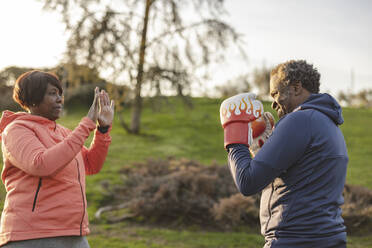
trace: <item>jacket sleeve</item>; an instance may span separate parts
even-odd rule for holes
[[[273,179],[279,175],[279,171],[278,171],[267,166],[263,166],[251,159],[250,151],[247,146],[240,144],[234,144],[229,146],[228,160],[228,164],[233,178],[236,185],[238,189],[243,195],[247,196],[252,195],[259,192],[269,184]]]
[[[309,122],[309,118],[304,114],[299,111],[287,116],[277,124],[272,134],[257,154],[254,159],[251,159],[249,149],[245,145],[235,144],[229,147],[228,162],[233,178],[240,192],[244,195],[249,195],[254,194],[260,191],[273,181],[277,177],[298,161],[302,157],[310,143],[311,137],[311,132]]]
[[[3,136],[3,147],[5,151],[5,155],[13,165],[31,175],[43,177],[50,176],[54,174],[70,163],[81,150],[90,132],[95,129],[95,123],[87,117],[84,117],[76,128],[66,137],[59,143],[49,148],[45,147],[38,137],[35,134],[33,130],[21,124],[15,123],[8,128]]]
[[[91,144],[89,149],[83,146],[82,153],[84,160],[85,170],[87,175],[90,175],[98,173],[101,169],[103,165],[108,152],[108,149],[111,142],[111,138],[109,134],[111,127],[110,127],[109,131],[105,133],[102,133],[96,129],[93,140]]]

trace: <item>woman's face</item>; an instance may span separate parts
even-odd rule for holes
[[[59,89],[51,84],[48,84],[47,87],[44,97],[42,101],[39,105],[30,107],[31,114],[42,116],[48,119],[53,121],[57,120],[60,116],[62,112],[63,106],[63,97]]]

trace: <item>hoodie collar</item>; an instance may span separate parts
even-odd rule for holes
[[[326,93],[322,93],[324,94],[311,94],[308,99],[297,108],[294,111],[309,109],[314,109],[321,112],[326,115],[336,123],[334,124],[341,125],[344,121],[342,114],[342,110],[341,107],[335,99],[330,95]]]

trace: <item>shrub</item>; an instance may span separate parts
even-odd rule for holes
[[[129,167],[123,168],[120,172],[123,184],[108,186],[105,181],[106,194],[105,201],[101,204],[110,204],[97,210],[96,217],[100,218],[104,215],[107,221],[114,222],[130,218],[138,218],[147,223],[164,223],[168,225],[181,224],[187,225],[194,224],[223,229],[232,229],[243,225],[257,228],[259,224],[259,194],[245,198],[238,192],[230,174],[228,167],[215,164],[207,166],[194,161],[183,159],[177,160],[169,158],[165,160],[151,160],[141,163],[136,163]],[[371,232],[372,218],[372,191],[359,186],[346,185],[344,192],[345,203],[342,207],[344,220],[349,233]]]
[[[13,87],[8,86],[4,85],[0,85],[0,111],[7,110],[15,111],[19,111],[23,109],[14,101],[12,97],[13,93]]]
[[[207,226],[222,227],[231,222],[225,216],[220,214],[221,209],[227,209],[225,204],[230,196],[236,194],[237,190],[233,182],[229,171],[227,167],[214,164],[209,166],[205,166],[193,161],[183,159],[175,160],[170,158],[166,160],[149,160],[144,163],[136,163],[132,167],[121,170],[124,185],[112,187],[113,192],[106,197],[110,202],[115,195],[114,205],[107,206],[101,209],[97,212],[96,216],[100,217],[102,213],[111,211],[109,221],[119,221],[128,217],[140,217],[143,219],[158,222],[173,224],[198,224]],[[254,214],[246,219],[258,219],[258,212],[250,211],[242,212],[243,217],[248,214]],[[251,204],[257,204],[253,198],[241,198],[241,201],[245,202],[244,206],[248,206]],[[131,214],[124,210],[124,215],[120,216],[122,208],[126,208]],[[248,209],[257,209],[257,206],[255,206]],[[223,198],[222,205],[219,204]],[[115,210],[119,216],[114,214]],[[238,221],[234,220],[233,224]]]
[[[68,110],[69,109],[75,108],[79,106],[82,107],[90,107],[93,101],[94,97],[94,91],[95,87],[99,87],[101,89],[105,89],[105,85],[104,83],[101,83],[97,84],[85,84],[78,87],[66,89],[64,93],[65,99],[65,106]]]
[[[259,223],[259,202],[257,201],[258,197],[253,196],[245,197],[239,193],[238,193],[226,198],[221,199],[218,203],[214,204],[212,211],[215,219],[219,225],[226,228],[230,228],[242,225],[257,226]]]
[[[349,185],[345,185],[344,192],[343,194],[345,202],[342,208],[343,210],[343,218],[344,218],[348,233],[356,234],[361,233],[367,232],[371,232],[370,228],[372,227],[372,191],[364,187],[360,186]]]

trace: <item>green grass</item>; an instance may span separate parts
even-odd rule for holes
[[[97,248],[115,247],[116,248],[156,248],[160,247],[165,248],[262,248],[264,244],[264,240],[262,236],[254,232],[250,231],[222,232],[200,230],[175,230],[162,228],[146,227],[131,227],[122,222],[121,224],[95,226],[95,230],[87,237],[92,247]],[[372,239],[370,236],[360,237],[352,237],[348,236],[348,248],[367,248],[372,247]]]
[[[152,227],[130,227],[124,224],[115,224],[117,225],[103,226],[98,227],[88,238],[90,244],[95,247],[131,247],[153,247],[172,248],[170,247],[185,248],[198,247],[202,248],[213,247],[234,247],[238,248],[249,247],[263,247],[263,239],[261,236],[254,233],[238,232],[220,232],[200,230],[175,230]]]
[[[111,134],[112,142],[106,162],[101,172],[96,175],[87,177],[87,187],[88,209],[91,222],[92,233],[89,237],[89,241],[92,247],[113,247],[117,248],[124,247],[176,247],[180,248],[197,247],[263,247],[263,238],[256,232],[239,231],[235,232],[217,232],[198,230],[175,230],[171,228],[145,227],[132,226],[125,223],[117,225],[109,225],[96,222],[93,217],[95,212],[99,207],[103,199],[101,182],[105,180],[112,184],[120,183],[121,179],[118,172],[123,166],[132,166],[133,162],[145,160],[149,158],[164,158],[171,156],[178,158],[186,158],[200,161],[204,164],[208,165],[215,162],[222,165],[226,164],[226,153],[223,148],[223,133],[219,120],[219,107],[222,100],[217,99],[193,98],[194,109],[186,109],[178,98],[168,98],[167,102],[163,102],[163,107],[160,112],[153,112],[151,100],[146,102],[142,117],[141,136],[128,135],[120,125],[116,116]],[[350,161],[348,166],[347,183],[365,186],[372,189],[372,131],[372,109],[355,109],[345,108],[343,113],[345,122],[341,127],[344,134],[348,149]],[[57,122],[73,129],[87,112],[88,108],[84,110],[73,110]],[[349,237],[349,247],[360,248],[372,247],[371,237]],[[2,205],[4,200],[4,190],[1,186],[1,203]],[[128,121],[129,119],[129,110],[123,116]],[[269,104],[264,103],[265,109],[271,111]],[[86,142],[89,145],[91,138]]]
[[[341,127],[344,134],[348,150],[349,160],[347,178],[347,183],[365,186],[372,189],[372,169],[371,171],[372,163],[372,109],[356,109],[346,108],[343,110],[345,122]]]

